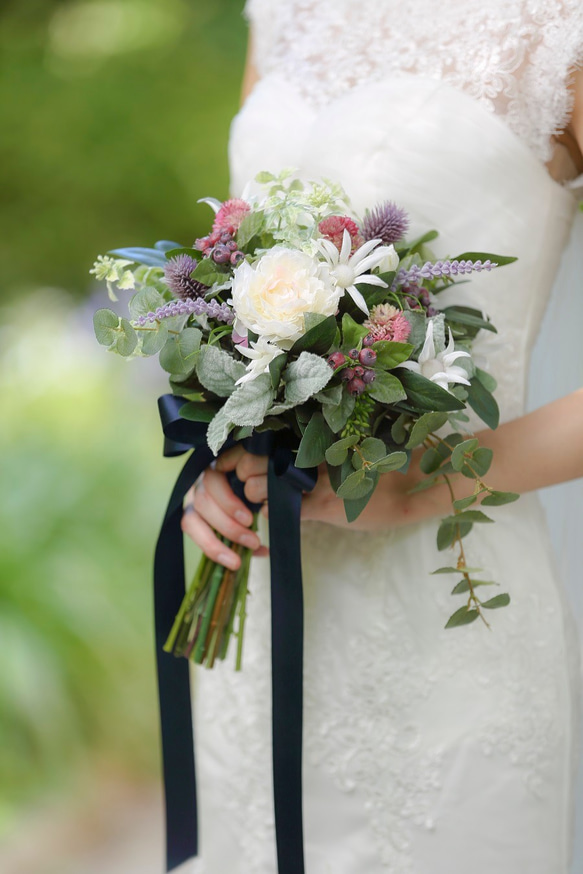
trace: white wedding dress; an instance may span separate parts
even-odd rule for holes
[[[512,606],[492,614],[491,632],[480,623],[446,632],[443,625],[459,602],[449,594],[454,580],[429,573],[449,560],[435,546],[436,520],[377,535],[309,523],[302,526],[305,607],[304,823],[307,874],[565,874],[569,871],[580,676],[577,638],[555,569],[545,520],[537,494],[493,511],[497,524],[476,529],[466,540],[469,563],[483,568],[511,594]],[[329,177],[344,184],[357,212],[388,198],[409,210],[413,234],[436,227],[438,256],[480,250],[519,256],[517,263],[454,288],[447,295],[489,312],[499,332],[478,338],[476,354],[496,378],[503,422],[524,414],[529,359],[576,209],[574,195],[551,178],[544,166],[551,156],[551,134],[562,128],[570,110],[566,76],[583,55],[583,7],[580,0],[487,0],[479,5],[453,0],[250,0],[260,81],[233,123],[230,150],[233,194],[260,170],[293,166],[305,178]],[[243,673],[236,674],[230,664],[196,674],[195,726],[201,825],[201,856],[192,869],[209,874],[276,874],[271,764],[269,569],[260,559],[253,565]]]

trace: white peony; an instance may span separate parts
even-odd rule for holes
[[[237,331],[240,335],[245,328],[284,349],[289,349],[305,332],[305,313],[313,313],[329,316],[337,312],[339,300],[344,290],[333,283],[325,265],[301,251],[275,246],[264,255],[252,266],[244,260],[235,270],[232,288],[232,304],[235,310]]]

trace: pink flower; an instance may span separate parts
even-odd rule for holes
[[[340,252],[342,246],[344,230],[347,230],[352,240],[352,245],[351,254],[365,242],[356,223],[350,218],[346,216],[331,216],[322,220],[319,224],[319,230],[322,235],[333,243]]]
[[[226,231],[232,234],[239,228],[243,219],[250,212],[250,205],[245,201],[241,199],[231,199],[224,202],[216,214],[213,226],[213,231],[217,232]]]
[[[370,333],[375,341],[382,340],[386,340],[398,342],[406,342],[410,334],[411,327],[407,319],[399,309],[389,304],[380,304],[372,308],[369,319],[364,322],[364,327],[368,328]]]

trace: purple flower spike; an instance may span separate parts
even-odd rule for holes
[[[168,286],[174,295],[181,300],[194,299],[202,297],[207,293],[208,288],[199,282],[193,279],[191,275],[197,266],[197,261],[188,254],[183,254],[174,257],[169,260],[164,269],[165,279]]]
[[[389,245],[396,242],[404,237],[409,227],[409,219],[406,211],[400,208],[393,202],[385,201],[374,208],[371,212],[367,212],[363,221],[363,234],[366,241],[374,239],[381,239],[384,245]]]
[[[395,280],[395,286],[402,286],[406,284],[421,285],[424,280],[431,280],[442,277],[450,277],[485,270],[489,271],[499,265],[489,260],[484,261],[458,260],[447,261],[427,262],[423,266],[413,265],[407,270],[400,270]]]
[[[215,300],[206,301],[202,298],[189,299],[173,301],[137,319],[137,325],[143,327],[149,322],[159,321],[176,316],[187,315],[200,315],[205,314],[217,321],[232,324],[234,320],[234,311],[225,303]]]

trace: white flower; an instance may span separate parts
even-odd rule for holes
[[[265,254],[252,266],[245,261],[241,262],[234,272],[231,302],[235,310],[237,333],[242,334],[247,329],[284,349],[289,349],[305,332],[305,313],[314,313],[328,316],[336,313],[342,291],[334,285],[326,268],[321,262],[299,251],[281,246],[275,246]]]
[[[98,280],[105,280],[107,284],[108,293],[111,300],[116,301],[117,299],[113,289],[114,284],[120,290],[135,288],[135,277],[131,270],[124,269],[132,264],[132,261],[106,256],[99,256],[93,266],[89,273],[95,275]]]
[[[423,348],[419,356],[418,362],[409,360],[399,365],[419,373],[444,389],[449,391],[449,383],[459,383],[470,385],[466,371],[461,367],[454,365],[454,361],[463,357],[471,357],[467,351],[455,351],[453,338],[450,329],[448,345],[443,352],[436,353],[433,335],[433,320],[428,320],[426,336]]]
[[[396,271],[399,265],[400,259],[392,243],[384,249],[388,249],[388,253],[384,256],[382,261],[378,264],[380,273],[386,273]]]
[[[366,272],[382,264],[385,258],[398,259],[393,246],[383,246],[379,245],[382,241],[377,239],[368,241],[361,246],[351,255],[352,240],[348,231],[344,229],[343,240],[340,252],[332,242],[324,238],[318,241],[319,248],[328,263],[331,275],[337,287],[342,293],[347,292],[359,308],[368,315],[369,311],[364,297],[356,287],[356,283],[361,284],[368,284],[386,288],[387,284],[378,276],[371,275]]]
[[[235,347],[242,355],[250,359],[247,368],[246,374],[241,377],[236,381],[236,385],[252,380],[264,373],[269,372],[269,366],[272,360],[282,353],[280,348],[270,343],[264,337],[260,337],[257,341],[252,343],[252,348],[242,344]]]

